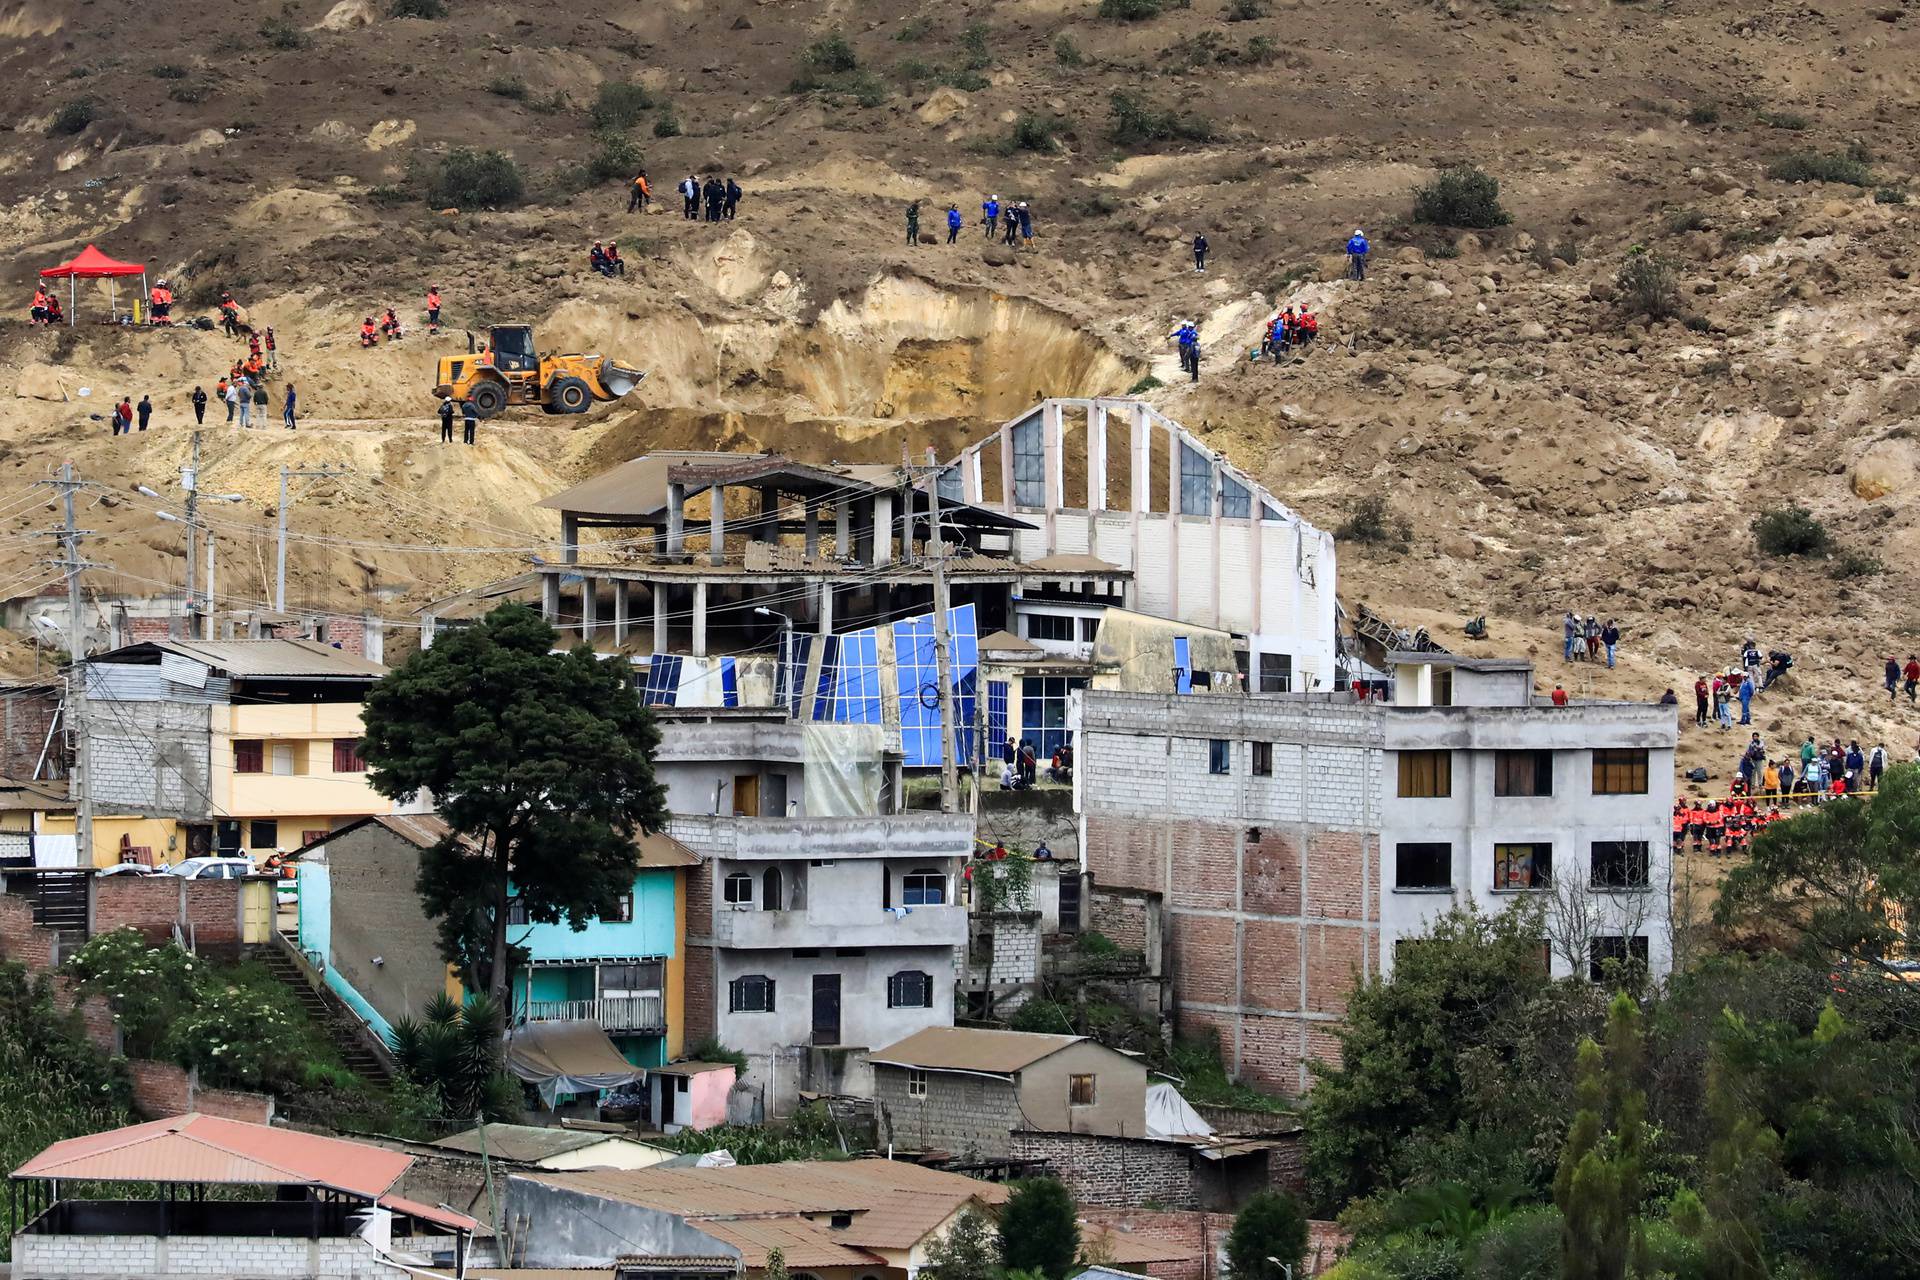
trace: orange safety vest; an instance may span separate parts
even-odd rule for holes
[[[371,337],[376,335],[377,331],[374,325],[370,322],[363,322],[361,333],[362,337]]]
[[[427,307],[431,310],[435,310],[441,308],[441,298],[439,292],[430,290],[427,295]]]
[[[1704,821],[1710,834],[1715,834],[1724,828],[1727,814],[1725,810],[1709,809],[1704,813]]]

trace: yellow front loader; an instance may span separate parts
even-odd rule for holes
[[[550,414],[584,413],[592,403],[616,400],[631,392],[647,375],[596,354],[538,354],[531,325],[503,325],[491,327],[485,348],[470,355],[440,358],[434,395],[461,401],[472,399],[479,417],[488,419],[510,405],[537,405]]]

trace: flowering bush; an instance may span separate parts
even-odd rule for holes
[[[267,993],[238,986],[207,983],[197,1004],[174,1021],[165,1040],[166,1055],[180,1065],[198,1069],[203,1084],[253,1088],[269,1085],[294,1073],[304,1057],[305,1036],[284,1007]]]
[[[171,1024],[194,1003],[207,969],[202,961],[173,943],[151,946],[135,928],[125,927],[94,936],[67,963],[68,972],[78,979],[84,994],[105,996],[120,1020],[127,1053],[131,1056],[152,1056],[166,1037]]]

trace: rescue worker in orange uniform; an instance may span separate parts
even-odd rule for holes
[[[1718,802],[1710,802],[1705,813],[1705,822],[1708,851],[1712,857],[1720,857],[1724,850],[1726,815]]]
[[[426,307],[430,333],[435,335],[439,332],[441,301],[441,296],[437,285],[429,286],[426,297]]]
[[[1674,807],[1672,818],[1672,845],[1675,852],[1680,854],[1687,834],[1690,822],[1688,808],[1685,801],[1677,801]]]
[[[378,345],[379,337],[373,316],[366,316],[360,331],[360,340],[363,348],[370,348]]]
[[[150,292],[151,322],[157,325],[171,325],[170,313],[173,302],[173,293],[167,281],[163,279],[157,282]]]

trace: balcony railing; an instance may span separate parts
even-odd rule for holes
[[[608,1032],[665,1032],[664,1003],[660,994],[634,994],[630,995],[609,995],[594,999],[526,1001],[520,1009],[519,1020],[523,1022],[566,1021],[594,1021]]]

